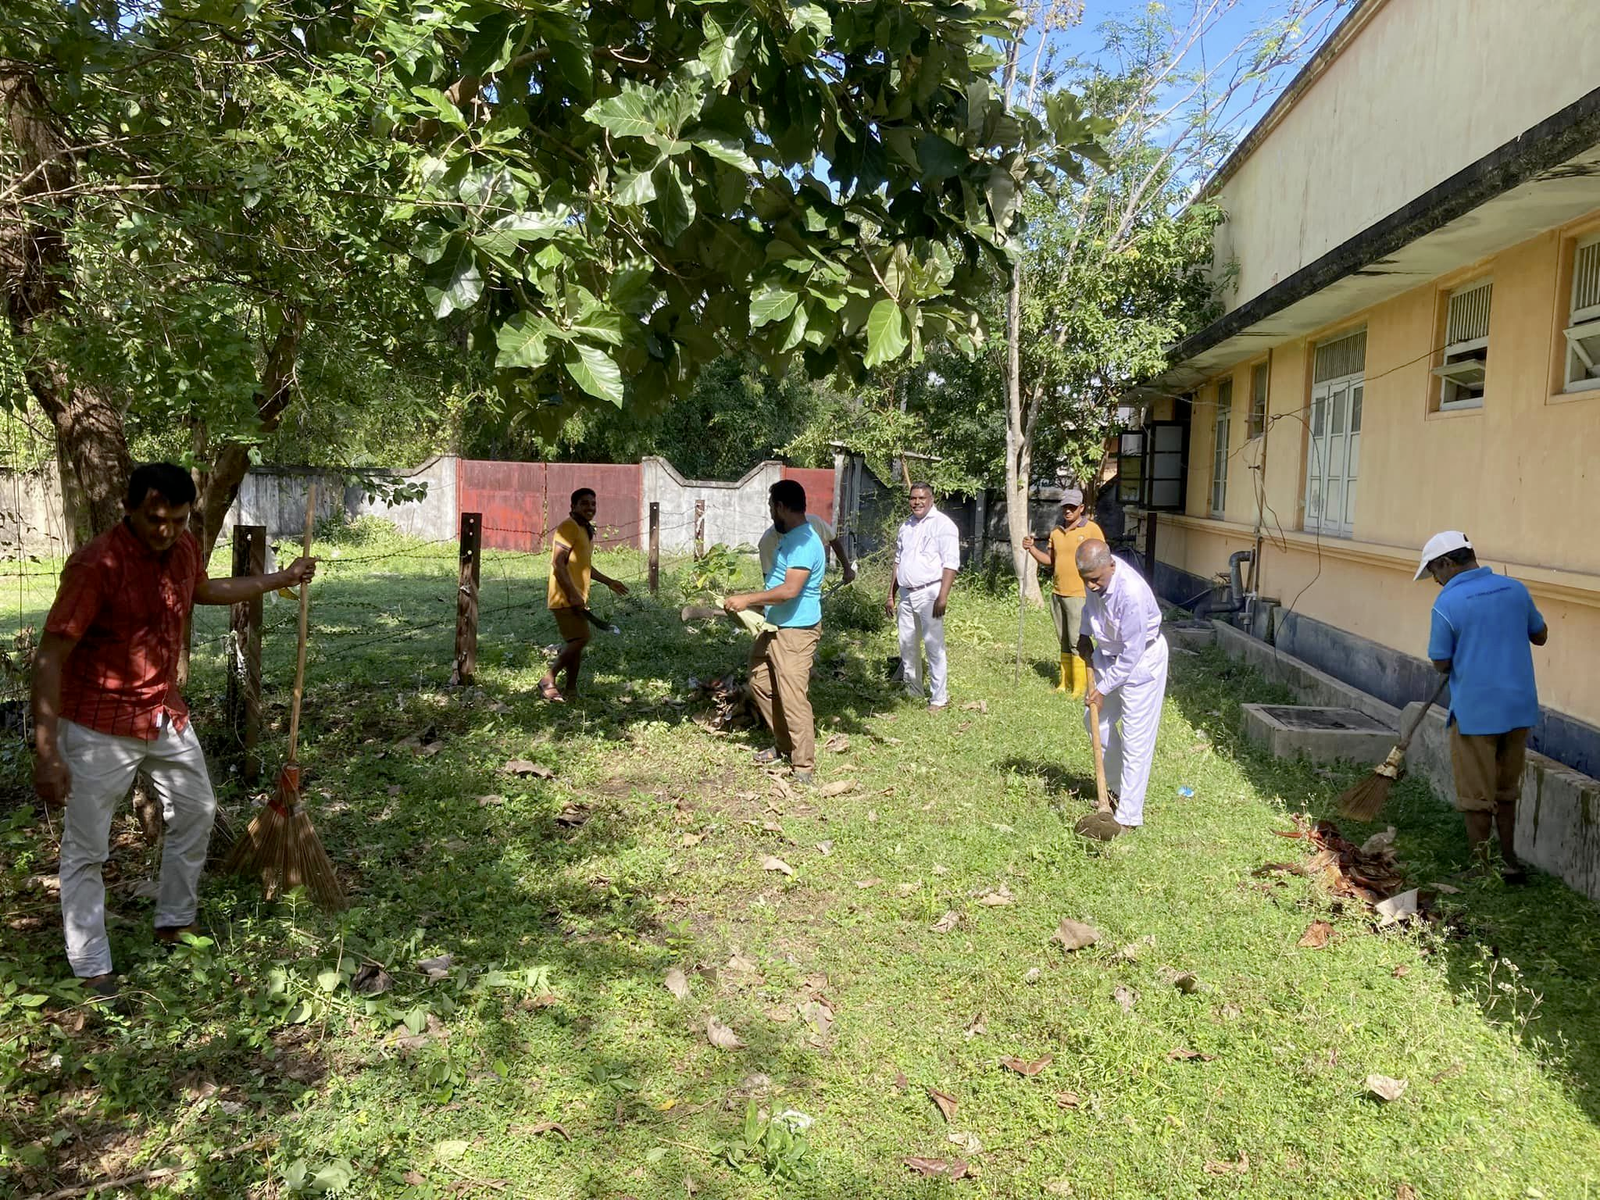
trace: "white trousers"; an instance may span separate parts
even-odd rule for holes
[[[178,927],[194,922],[198,905],[198,886],[213,825],[216,803],[202,751],[191,722],[180,733],[164,718],[157,738],[151,741],[102,733],[63,719],[59,722],[58,745],[71,777],[60,850],[60,893],[68,961],[77,977],[90,977],[112,972],[112,958],[106,932],[102,867],[109,854],[109,833],[115,813],[141,768],[147,772],[160,801],[166,826],[155,917],[156,927]]]
[[[1129,681],[1104,696],[1100,712],[1100,731],[1107,782],[1119,794],[1114,818],[1125,827],[1143,825],[1143,809],[1159,727],[1167,676],[1168,656],[1165,640],[1161,638],[1151,646]],[[1085,730],[1089,731],[1092,711],[1085,707]],[[1102,667],[1097,662],[1095,676],[1098,684]]]
[[[904,684],[909,694],[918,698],[924,697],[922,658],[926,653],[929,703],[941,706],[948,703],[947,666],[943,619],[933,617],[933,608],[940,589],[938,583],[910,591],[900,590],[897,606],[899,649]]]

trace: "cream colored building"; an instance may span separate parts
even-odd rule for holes
[[[1545,753],[1590,775],[1600,775],[1600,2],[1593,0],[1363,0],[1219,172],[1211,185],[1228,216],[1215,241],[1226,313],[1173,350],[1171,368],[1144,393],[1164,444],[1186,447],[1182,503],[1156,516],[1157,586],[1169,600],[1190,600],[1226,570],[1232,553],[1248,549],[1256,632],[1322,670],[1396,705],[1425,697],[1435,676],[1424,658],[1435,586],[1412,581],[1421,544],[1438,529],[1465,529],[1484,562],[1527,583],[1551,626],[1550,647],[1535,654],[1545,721],[1534,737]]]

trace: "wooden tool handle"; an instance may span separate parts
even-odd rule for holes
[[[1088,706],[1088,711],[1094,762],[1098,811],[1111,811],[1104,764],[1104,751],[1100,730],[1100,714],[1099,705]],[[1092,683],[1093,679],[1091,661],[1088,657],[1082,657],[1082,661]]]
[[[1427,704],[1419,712],[1409,729],[1405,730],[1398,748],[1403,752],[1408,748],[1410,743],[1426,716],[1429,709],[1438,703],[1449,682],[1449,673],[1442,675],[1438,684]]]
[[[309,603],[309,582],[303,581],[299,587],[299,616],[297,662],[292,701],[288,757],[288,764],[295,765],[307,652]],[[316,483],[313,477],[309,486],[301,557],[310,557],[315,516]]]

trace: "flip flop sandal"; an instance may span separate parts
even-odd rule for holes
[[[541,684],[539,689],[541,697],[547,702],[556,703],[566,703],[566,698],[555,684],[545,685]]]

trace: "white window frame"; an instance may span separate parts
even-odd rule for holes
[[[1364,329],[1318,345],[1312,353],[1313,383],[1307,426],[1307,462],[1303,530],[1332,537],[1353,537],[1356,486],[1359,478],[1362,409],[1364,402]],[[1358,357],[1354,352],[1330,353],[1331,361],[1347,368],[1345,374],[1316,379],[1323,349],[1334,348],[1356,336],[1362,338]],[[1330,495],[1337,495],[1338,511],[1331,514],[1327,511]]]
[[[1581,393],[1600,389],[1600,295],[1600,234],[1577,241],[1573,246],[1572,285],[1569,309],[1569,326],[1563,331],[1566,340],[1563,377],[1564,393]],[[1583,260],[1586,254],[1592,254],[1594,261],[1586,266]],[[1590,300],[1589,304],[1579,304],[1583,300]]]
[[[1479,278],[1450,292],[1446,302],[1445,341],[1442,363],[1430,372],[1439,380],[1436,411],[1446,412],[1482,408],[1484,401],[1484,391],[1473,392],[1466,389],[1483,387],[1487,379],[1488,328],[1492,315],[1492,278]],[[1461,332],[1453,327],[1453,317],[1458,301],[1483,291],[1483,312],[1482,331],[1466,338],[1454,336]]]
[[[1219,518],[1223,516],[1226,506],[1226,501],[1232,402],[1233,382],[1231,378],[1218,383],[1215,403],[1213,469],[1210,500],[1210,516]]]
[[[1265,431],[1270,395],[1270,363],[1257,363],[1251,369],[1251,405],[1248,418],[1247,433],[1249,438],[1261,437]]]

